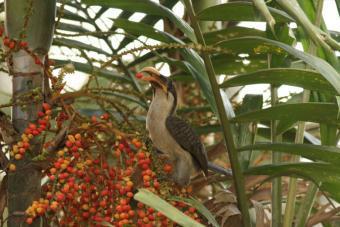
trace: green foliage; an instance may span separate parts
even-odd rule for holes
[[[254,166],[253,160],[269,151],[298,155],[317,162],[311,163],[276,164],[254,167],[250,169],[244,168],[247,175],[266,175],[270,177],[285,176],[296,176],[321,184],[321,189],[329,194],[331,198],[340,201],[340,196],[337,190],[339,186],[339,152],[335,145],[338,139],[335,132],[339,126],[339,108],[334,97],[340,93],[340,80],[338,68],[338,59],[334,59],[335,45],[325,41],[330,39],[323,23],[316,25],[317,13],[312,1],[299,1],[301,9],[291,10],[296,1],[270,1],[268,11],[276,21],[275,26],[266,31],[243,27],[229,21],[266,21],[249,1],[231,2],[210,7],[198,13],[196,19],[202,21],[229,22],[230,25],[222,27],[217,26],[209,31],[203,31],[203,37],[207,47],[197,44],[192,22],[187,21],[174,14],[172,8],[180,1],[172,0],[164,0],[159,4],[152,1],[130,0],[82,0],[81,4],[77,1],[67,1],[61,4],[58,15],[67,20],[59,21],[53,45],[60,47],[66,47],[76,51],[78,60],[73,62],[77,70],[91,75],[90,81],[83,90],[96,96],[89,97],[99,103],[89,107],[87,100],[78,100],[81,111],[94,112],[112,105],[115,113],[124,116],[117,124],[129,128],[135,124],[122,119],[130,119],[122,113],[132,114],[141,121],[147,107],[147,96],[151,91],[135,80],[134,73],[144,66],[166,62],[170,67],[175,81],[181,85],[199,84],[199,93],[184,95],[186,99],[202,98],[199,107],[190,104],[179,111],[180,115],[185,116],[198,112],[206,117],[206,124],[195,123],[195,129],[201,134],[221,132],[221,126],[215,119],[211,120],[211,112],[216,114],[218,109],[206,69],[207,65],[200,56],[210,55],[213,68],[217,75],[226,74],[226,79],[218,84],[224,97],[226,88],[259,84],[267,84],[275,86],[288,85],[295,86],[312,91],[313,96],[308,103],[301,103],[301,96],[290,96],[273,107],[266,105],[269,100],[264,100],[263,109],[254,108],[246,113],[238,112],[232,120],[234,124],[245,126],[263,124],[254,134],[246,133],[250,138],[241,139],[245,130],[234,131],[233,138],[238,141],[246,141],[239,150],[254,151],[252,159],[240,157],[245,166]],[[300,122],[317,122],[318,132],[313,135],[321,135],[322,140],[328,147],[315,145],[295,144],[294,139],[295,132],[291,125]],[[275,133],[283,135],[284,143],[269,144],[271,126],[267,124],[273,120],[279,120]],[[105,14],[111,7],[122,10],[118,17],[113,18]],[[130,19],[135,12],[146,13],[145,17],[137,22]],[[158,30],[154,25],[163,19],[165,30]],[[95,45],[93,41],[83,42],[79,37],[86,37],[99,42],[101,46]],[[155,40],[158,44],[154,48],[146,42],[144,38]],[[318,44],[316,54],[308,50],[313,42]],[[296,42],[303,42],[304,51],[297,50],[295,46]],[[288,24],[293,21],[297,22],[298,28],[292,30]],[[57,68],[69,61],[56,59]],[[106,26],[98,25],[103,18],[111,22]],[[137,43],[145,45],[138,49],[132,50],[132,46]],[[104,97],[107,102],[98,102],[98,97]],[[115,43],[119,36],[122,36],[120,44]],[[105,87],[111,89],[103,91],[95,90]],[[94,59],[92,54],[98,54],[100,58]],[[229,116],[234,115],[233,110],[229,109]],[[101,6],[94,10],[91,5]],[[339,40],[335,32],[332,37]],[[291,35],[296,37],[295,43]],[[258,144],[259,140],[266,144]],[[131,59],[125,57],[131,55]]]

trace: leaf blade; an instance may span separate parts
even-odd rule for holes
[[[229,79],[220,85],[221,88],[224,88],[238,86],[243,86],[253,84],[267,84],[282,85],[282,84],[301,87],[310,90],[314,90],[321,91],[327,93],[336,93],[336,91],[331,84],[321,76],[321,74],[311,70],[300,69],[286,68],[273,68],[269,69],[259,70],[258,71],[250,73],[237,76]]]
[[[213,6],[206,9],[198,13],[197,17],[201,20],[216,21],[231,21],[229,20],[238,21],[255,21],[257,18],[260,21],[267,21],[264,19],[258,18],[255,11],[254,12],[253,4],[249,2],[229,2],[231,3],[226,3]],[[283,11],[270,7],[268,7],[268,10],[277,21],[278,22],[290,22],[294,20],[291,17]]]
[[[164,200],[159,197],[148,190],[144,189],[139,189],[139,191],[135,194],[134,199],[147,205],[155,209],[175,222],[183,226],[193,227],[197,226],[198,227],[203,227],[203,225],[197,222],[188,216],[187,216],[176,208],[171,205]]]
[[[83,0],[84,3],[91,5],[99,5],[109,7],[117,8],[128,11],[139,12],[165,17],[172,21],[184,34],[193,41],[197,40],[196,39],[193,30],[185,21],[175,15],[171,10],[164,6],[152,1],[128,0],[130,1],[116,0],[114,1],[110,0]]]
[[[317,71],[334,87],[336,91],[340,94],[340,77],[338,72],[328,63],[322,59],[309,54],[298,50],[293,47],[283,43],[265,38],[261,37],[242,37],[244,38],[239,38],[220,42],[218,45],[223,48],[230,48],[234,51],[240,51],[240,53],[243,51],[249,51],[249,49],[253,49],[254,53],[256,47],[260,47],[262,45],[266,45],[273,46],[281,48],[290,54],[304,61],[305,62]]]

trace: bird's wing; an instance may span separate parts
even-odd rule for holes
[[[190,126],[190,125],[183,120],[177,117],[173,116],[169,116],[166,120],[166,126],[168,130],[172,136],[182,148],[190,153],[198,164],[205,174],[207,174],[208,168],[208,164],[207,155],[205,151],[205,149],[199,138],[194,131]]]

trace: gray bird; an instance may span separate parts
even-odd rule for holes
[[[207,177],[208,169],[230,176],[231,172],[208,161],[205,149],[199,138],[189,124],[183,120],[175,116],[177,105],[177,95],[176,90],[171,80],[165,76],[161,75],[159,71],[152,67],[144,67],[139,74],[138,74],[141,80],[147,81],[151,84],[153,91],[153,98],[148,111],[146,121],[146,127],[149,133],[149,136],[154,146],[160,154],[170,161],[173,165],[173,171],[172,178],[174,182],[181,186],[189,185],[191,176],[201,170]]]

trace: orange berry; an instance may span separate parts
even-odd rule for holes
[[[47,115],[51,115],[52,114],[52,110],[46,110],[45,113]]]
[[[47,103],[43,103],[42,106],[45,111],[52,109],[51,108],[51,106]]]
[[[44,208],[40,207],[39,206],[36,210],[36,212],[40,215],[44,213],[45,212]]]
[[[108,113],[105,113],[100,117],[104,120],[108,120],[110,116]]]
[[[141,152],[137,154],[137,158],[140,159],[138,160],[146,158],[146,154],[143,152]]]
[[[127,181],[126,186],[131,187],[133,186],[133,182],[131,181]]]
[[[144,181],[150,181],[150,179],[151,179],[149,175],[144,175],[143,178]]]
[[[92,123],[96,123],[97,121],[97,117],[96,116],[92,116],[91,119]]]
[[[118,159],[120,157],[121,153],[121,151],[120,150],[116,150],[114,153],[114,154]]]
[[[56,204],[52,204],[51,203],[50,208],[52,211],[56,211],[58,207],[58,205]]]
[[[135,213],[133,210],[129,210],[131,211],[128,211],[128,214],[131,218],[132,217],[136,214]]]
[[[26,219],[26,223],[28,224],[32,224],[33,222],[33,218],[30,217]]]
[[[55,169],[57,168],[51,168],[50,171],[51,174],[55,174],[57,170]]]
[[[16,165],[11,163],[10,165],[9,163],[9,167],[8,167],[10,171],[15,171],[16,169]]]
[[[68,137],[67,137],[69,141],[72,141],[70,142],[75,143],[75,141],[76,141],[74,136],[72,135],[68,135]]]
[[[20,154],[15,154],[14,158],[17,160],[18,160],[22,159],[22,155]]]
[[[167,173],[171,173],[173,169],[172,165],[170,164],[165,164],[163,168],[163,170]]]
[[[78,133],[74,136],[76,140],[80,140],[81,138],[81,134]]]

